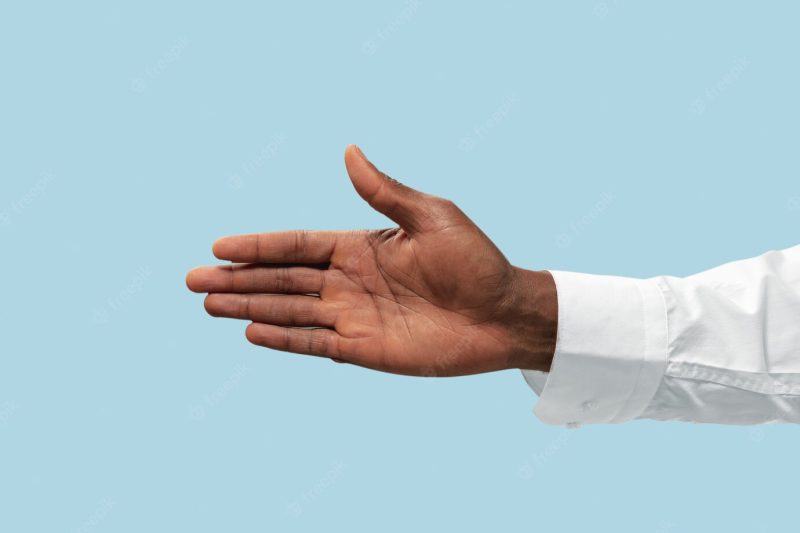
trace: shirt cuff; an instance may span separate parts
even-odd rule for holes
[[[541,398],[533,412],[545,423],[573,427],[589,423],[617,423],[636,418],[643,412],[655,394],[665,370],[668,342],[666,305],[656,281],[610,276],[551,271],[556,285],[558,301],[558,328],[556,349],[549,373],[527,370],[522,371],[527,382]]]

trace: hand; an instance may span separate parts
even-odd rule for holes
[[[357,192],[368,204],[400,225],[389,229],[361,231],[294,231],[224,237],[213,244],[214,256],[239,264],[194,269],[187,277],[187,284],[194,292],[209,292],[204,304],[210,315],[251,320],[245,334],[251,343],[278,350],[321,356],[374,369],[408,375],[455,376],[512,368],[548,370],[555,346],[557,307],[554,281],[548,272],[532,272],[513,267],[482,231],[452,202],[413,190],[388,177],[371,164],[357,147],[350,145],[345,154],[346,169]]]

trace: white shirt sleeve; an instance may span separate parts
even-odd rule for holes
[[[665,276],[641,279],[552,271],[558,294],[558,338],[550,373],[523,370],[524,377],[540,398],[534,412],[545,423],[573,426],[589,423],[616,423],[639,418],[734,424],[751,424],[771,422],[800,422],[800,245],[786,250],[770,252],[756,258],[731,263],[685,278]]]

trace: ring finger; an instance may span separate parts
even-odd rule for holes
[[[205,307],[208,313],[217,317],[224,317],[248,320],[261,323],[295,327],[314,326],[333,327],[338,311],[334,305],[317,297],[301,295],[267,294],[246,294],[212,293],[205,298]]]

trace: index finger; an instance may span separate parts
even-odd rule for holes
[[[213,244],[213,254],[220,259],[240,263],[324,263],[329,262],[336,244],[337,232],[331,231],[318,231],[297,230],[223,237]]]

